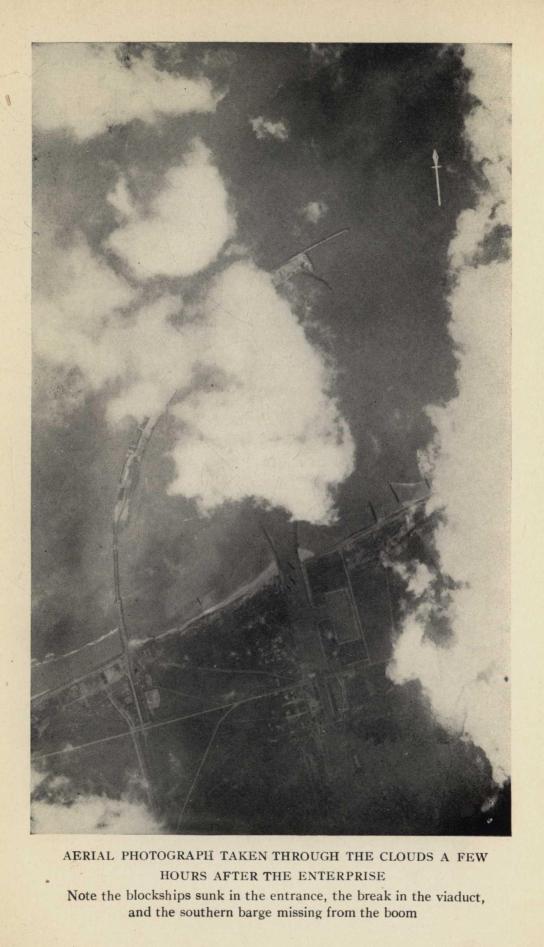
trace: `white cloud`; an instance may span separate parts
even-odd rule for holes
[[[163,827],[153,816],[144,804],[130,801],[126,799],[112,800],[103,795],[80,796],[76,801],[68,803],[52,802],[45,799],[34,801],[31,806],[31,829],[34,834],[133,834],[160,834],[164,831]]]
[[[251,257],[251,250],[246,244],[238,241],[230,241],[224,249],[223,252],[224,257]]]
[[[273,138],[282,141],[286,141],[289,136],[288,128],[283,120],[274,121],[265,119],[262,115],[250,120],[250,124],[257,138],[261,140],[269,138]]]
[[[434,578],[433,574],[427,566],[422,562],[413,562],[408,565],[398,562],[391,562],[384,558],[384,565],[392,568],[406,584],[406,590],[417,598],[419,598],[429,591]]]
[[[123,360],[123,387],[120,393],[110,401],[108,408],[109,420],[116,422],[129,415],[141,420],[145,416],[162,413],[166,404],[175,392],[190,384],[194,371],[198,365],[205,330],[201,322],[189,319],[178,325],[172,321],[172,317],[178,316],[182,310],[182,302],[177,296],[163,295],[155,301],[140,308],[131,322],[108,334],[103,340],[104,346],[117,353]]]
[[[33,766],[31,768],[31,793],[33,793],[42,783],[46,777],[46,773],[38,770]]]
[[[80,140],[101,134],[111,125],[127,123],[135,119],[153,123],[160,115],[180,115],[192,112],[209,112],[214,110],[219,98],[208,79],[201,77],[193,79],[157,70],[149,53],[140,58],[132,57],[129,69],[117,58],[115,44],[94,45],[82,43],[53,43],[35,45],[33,52],[33,119],[36,126],[45,131],[64,129]]]
[[[132,204],[125,182],[120,181],[108,198],[125,220],[109,236],[106,245],[128,263],[134,274],[143,279],[160,275],[171,277],[189,276],[207,267],[217,256],[225,242],[233,236],[236,228],[234,215],[229,207],[228,195],[220,174],[211,161],[210,153],[200,140],[195,140],[180,166],[170,168],[166,175],[161,189],[145,212]]]
[[[93,255],[83,236],[77,234],[71,249],[62,249],[47,238],[43,226],[35,254],[33,308],[33,339],[36,353],[53,364],[78,367],[91,386],[97,388],[117,375],[119,370],[119,354],[103,344],[104,335],[118,318],[119,311],[133,303],[136,294],[131,286],[102,260]]]
[[[132,199],[127,184],[126,178],[120,177],[117,182],[114,190],[107,195],[107,201],[115,209],[118,222],[121,223],[129,219],[134,214],[134,209]]]
[[[460,214],[457,224],[457,232],[449,247],[450,264],[454,271],[472,260],[476,248],[497,225],[511,225],[511,94],[509,84],[511,57],[510,49],[503,47],[491,47],[487,50],[480,45],[468,45],[464,57],[466,66],[472,71],[470,90],[482,103],[468,115],[465,124],[465,134],[470,143],[473,159],[481,165],[488,187],[480,193],[477,206],[473,209],[466,209]],[[503,79],[498,79],[500,72]]]
[[[35,352],[53,365],[78,368],[88,389],[99,390],[105,385],[117,382],[121,387],[119,394],[111,396],[108,406],[108,418],[114,423],[129,414],[139,419],[146,415],[162,411],[173,391],[189,383],[198,354],[199,334],[193,321],[189,320],[181,333],[171,321],[181,312],[182,304],[180,297],[166,294],[127,313],[116,307],[136,302],[133,290],[102,261],[93,256],[81,237],[70,251],[57,251],[57,293],[52,296],[36,293],[33,305],[34,339]]]
[[[249,496],[270,505],[284,507],[296,519],[325,523],[333,519],[333,489],[353,470],[354,446],[348,427],[330,393],[333,379],[323,356],[308,341],[288,302],[275,291],[271,276],[248,263],[236,262],[217,277],[204,305],[207,326],[201,360],[220,372],[216,386],[197,390],[171,410],[186,426],[173,453],[178,474],[169,491],[197,499],[200,510],[206,512],[226,501],[237,501]]]
[[[53,834],[70,833],[91,834],[158,834],[164,831],[163,825],[152,814],[144,803],[124,795],[119,799],[113,799],[104,795],[92,794],[84,795],[76,790],[71,780],[64,775],[54,775],[31,766],[31,831],[36,834],[48,833]],[[139,780],[131,780],[135,785]]]
[[[301,212],[307,221],[315,225],[328,211],[328,205],[323,201],[311,201],[303,207]]]
[[[81,237],[69,252],[56,247],[41,267],[55,270],[54,287],[49,291],[42,278],[34,303],[35,344],[37,353],[54,365],[78,368],[88,388],[98,390],[109,384],[108,417],[113,424],[129,415],[137,419],[162,412],[175,391],[190,392],[170,410],[182,423],[173,453],[177,475],[169,491],[196,499],[200,512],[207,513],[223,502],[253,497],[264,504],[284,507],[294,518],[327,523],[333,518],[334,489],[353,469],[354,445],[331,392],[334,379],[324,355],[311,345],[287,300],[276,292],[271,275],[244,261],[234,262],[219,274],[199,304],[185,307],[179,296],[164,294],[152,301],[138,304],[131,287],[91,252]]]
[[[481,100],[466,120],[466,134],[475,160],[481,161],[486,183],[474,210],[461,212],[449,251],[453,288],[449,296],[450,316],[449,330],[456,349],[458,395],[444,406],[432,406],[427,409],[435,431],[433,440],[422,460],[422,471],[432,478],[433,496],[428,509],[443,509],[443,518],[434,535],[441,571],[455,580],[448,613],[454,637],[441,648],[425,636],[425,626],[434,603],[431,589],[422,602],[408,614],[388,673],[396,682],[419,678],[439,720],[453,731],[461,732],[484,750],[492,766],[495,780],[502,783],[509,773],[509,700],[508,669],[509,571],[510,405],[509,401],[511,272],[509,262],[482,263],[479,256],[482,242],[497,224],[510,224],[509,135],[510,106],[509,85],[509,50],[492,46],[468,46],[464,62],[472,72],[469,90]]]

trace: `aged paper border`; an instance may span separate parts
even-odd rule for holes
[[[543,331],[536,301],[542,300],[539,225],[543,217],[542,183],[544,62],[544,3],[540,0],[438,0],[311,0],[297,4],[292,0],[192,0],[188,2],[125,0],[81,4],[64,0],[8,0],[3,9],[0,110],[3,150],[0,207],[2,284],[4,303],[0,357],[2,449],[0,453],[0,538],[3,639],[1,812],[2,938],[9,947],[39,942],[64,947],[107,944],[189,943],[191,947],[282,942],[328,945],[337,937],[345,946],[365,942],[379,947],[417,938],[420,944],[531,946],[541,944],[543,767],[542,762],[540,669],[543,665],[544,647],[537,620],[544,606],[540,574],[542,521],[541,478],[542,413],[539,403]],[[490,853],[486,868],[448,868],[448,887],[485,890],[490,904],[452,914],[431,908],[418,921],[404,922],[320,922],[298,921],[286,927],[280,922],[131,922],[110,910],[67,906],[65,888],[79,884],[156,885],[156,870],[139,867],[137,877],[117,863],[107,883],[99,866],[82,869],[60,861],[65,848],[165,847],[168,837],[95,837],[30,836],[28,827],[29,589],[29,472],[30,260],[31,212],[30,189],[31,145],[30,133],[31,41],[189,40],[451,42],[513,42],[514,56],[514,306],[513,339],[514,482],[513,489],[513,839],[361,839],[357,847],[449,851],[481,849]],[[433,875],[398,874],[399,884],[439,887],[443,876],[436,866]],[[272,847],[266,839],[213,838],[208,843],[217,847]],[[281,847],[320,846],[319,839],[285,838]],[[323,847],[350,848],[349,840],[326,838]]]

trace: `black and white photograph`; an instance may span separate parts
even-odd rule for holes
[[[511,283],[511,48],[508,44],[505,43],[37,42],[32,49],[32,561],[30,827],[32,834],[360,836],[509,836],[511,832],[510,695]]]

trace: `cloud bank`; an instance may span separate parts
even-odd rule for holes
[[[129,416],[141,421],[144,417],[161,413],[176,391],[179,398],[170,410],[178,422],[178,438],[172,454],[177,472],[168,492],[194,499],[203,515],[225,502],[238,502],[249,496],[266,505],[283,507],[296,519],[325,524],[334,520],[334,489],[354,470],[354,443],[333,395],[334,374],[323,352],[311,345],[288,300],[277,292],[271,276],[248,261],[233,262],[215,277],[198,302],[186,307],[181,296],[163,293],[150,302],[134,301],[135,290],[92,253],[81,237],[69,252],[59,250],[54,289],[36,294],[34,316],[36,352],[53,364],[79,370],[89,390],[108,390],[107,414],[112,425]],[[51,258],[40,262],[48,270],[52,265]]]
[[[388,673],[396,683],[418,678],[440,722],[484,750],[491,764],[495,781],[501,784],[509,775],[509,686],[508,682],[510,447],[510,263],[502,258],[486,263],[486,244],[510,223],[510,50],[494,46],[467,46],[464,63],[471,72],[469,90],[480,100],[466,119],[466,136],[474,161],[480,166],[482,185],[475,208],[461,212],[449,251],[452,288],[449,296],[450,318],[449,330],[457,358],[457,396],[444,406],[431,406],[426,410],[434,426],[434,438],[421,459],[421,471],[432,480],[433,497],[427,510],[442,510],[441,522],[433,535],[441,574],[455,581],[445,606],[428,574],[417,585],[418,599],[409,607]],[[445,609],[452,632],[451,640],[440,645],[428,633],[429,622]],[[504,231],[499,254],[504,258]]]
[[[206,77],[193,79],[157,70],[150,52],[123,64],[115,44],[96,45],[81,43],[37,44],[33,51],[33,72],[40,75],[33,88],[33,120],[36,127],[43,131],[63,129],[81,141],[103,133],[112,125],[124,124],[136,119],[149,123],[164,115],[181,115],[189,113],[214,111],[219,97]]]
[[[127,417],[138,420],[161,413],[172,398],[178,436],[172,452],[176,472],[169,491],[192,498],[203,515],[222,504],[252,498],[266,506],[282,506],[294,518],[329,524],[334,518],[334,490],[354,469],[354,444],[333,395],[334,374],[323,352],[311,344],[289,302],[275,288],[271,277],[248,260],[233,262],[226,251],[221,272],[212,276],[209,269],[236,233],[236,219],[227,188],[208,148],[196,137],[178,165],[170,168],[147,199],[137,192],[137,168],[119,177],[107,200],[115,212],[116,225],[99,248],[92,249],[81,232],[61,247],[43,220],[36,227],[33,305],[35,353],[66,374],[77,369],[87,392],[106,392],[108,419],[113,425]],[[35,68],[42,70],[35,103],[35,120],[39,128],[67,128],[81,141],[104,130],[108,124],[138,118],[152,123],[159,114],[213,110],[217,99],[206,79],[190,81],[156,70],[150,57],[133,58],[128,69],[119,59],[114,46],[69,45],[37,46]],[[250,121],[258,138],[288,138],[285,122],[270,122],[261,116]],[[164,278],[181,280],[200,274],[200,280],[191,284],[191,302],[184,298],[185,290],[165,291]]]
[[[220,383],[197,389],[173,408],[173,413],[184,423],[184,432],[173,454],[178,474],[169,491],[195,498],[201,511],[207,512],[228,500],[235,501],[251,496],[268,505],[284,507],[296,519],[327,523],[333,518],[333,490],[354,468],[354,444],[331,392],[333,376],[322,354],[310,345],[287,300],[275,291],[271,276],[247,262],[237,262],[218,275],[205,301],[206,329],[201,360],[220,374]]]
[[[103,795],[77,793],[68,778],[63,776],[52,777],[32,769],[32,783],[33,799],[31,805],[31,831],[36,834],[46,833],[53,834],[71,833],[94,834],[160,834],[163,830],[162,824],[158,822],[143,803],[129,800],[126,796],[117,800]]]

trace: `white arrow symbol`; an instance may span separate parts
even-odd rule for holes
[[[439,169],[442,166],[438,164],[439,158],[437,151],[434,148],[432,156],[433,160],[433,165],[432,167],[435,173],[436,181],[437,196],[438,206],[441,206],[441,197],[439,175]]]

